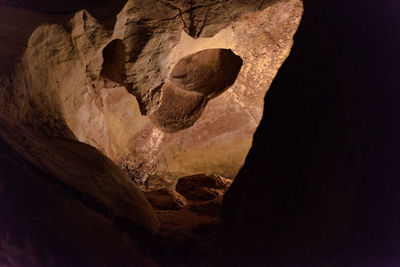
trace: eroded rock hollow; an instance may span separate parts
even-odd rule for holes
[[[0,77],[0,148],[5,151],[0,170],[1,213],[6,214],[1,221],[0,244],[0,263],[19,266],[69,266],[73,265],[100,266],[150,266],[154,263],[189,264],[206,262],[212,235],[219,224],[219,213],[223,195],[243,164],[262,116],[265,93],[291,48],[294,34],[299,24],[303,9],[301,0],[261,1],[144,1],[131,0],[99,3],[82,1],[71,6],[51,4],[45,1],[1,1],[0,35],[2,42]],[[24,216],[24,202],[31,202],[31,211]],[[175,258],[182,248],[186,248],[184,260]],[[191,239],[197,240],[191,246],[184,243]],[[22,194],[13,195],[21,187]],[[22,260],[20,254],[30,255]],[[20,230],[30,224],[29,230]]]
[[[230,50],[224,49],[207,49],[185,57],[180,60],[173,69],[167,82],[162,88],[162,98],[160,107],[150,116],[151,121],[160,129],[165,132],[174,132],[188,128],[194,125],[201,115],[209,99],[213,98],[220,94],[234,83],[242,65],[242,60]]]
[[[208,7],[187,7],[188,11],[180,15],[186,4],[181,7],[157,2],[151,12],[145,10],[146,4],[139,8],[135,2],[128,2],[118,16],[113,32],[108,32],[92,17],[85,11],[76,15],[71,24],[76,26],[71,32],[77,36],[75,49],[81,54],[87,79],[75,84],[75,89],[67,92],[62,103],[67,124],[78,140],[96,147],[127,172],[131,178],[149,188],[155,189],[175,183],[177,178],[198,173],[212,173],[233,179],[242,165],[252,142],[252,137],[261,118],[264,95],[277,70],[287,55],[292,44],[292,36],[298,25],[301,13],[301,1],[284,1],[273,4],[267,2],[262,5],[248,9],[251,5],[229,20],[228,13],[220,13],[221,9],[232,10],[227,4],[217,3]],[[208,19],[201,18],[204,23],[192,37],[185,22],[185,14],[193,10],[215,12],[215,21],[211,23],[211,15]],[[77,29],[91,25],[91,33]],[[90,44],[90,49],[85,48]]]
[[[294,0],[189,0],[100,0],[0,0],[0,266],[291,266],[400,266],[400,178],[400,118],[398,80],[400,69],[399,2],[394,0],[334,1],[304,0]],[[302,15],[301,27],[293,36]]]

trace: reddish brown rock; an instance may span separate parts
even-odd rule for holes
[[[301,1],[225,1],[216,3],[208,0],[180,1],[129,0],[115,19],[115,5],[83,10],[74,15],[53,16],[1,6],[0,38],[5,46],[0,52],[0,101],[6,103],[2,117],[37,126],[48,117],[52,128],[69,128],[78,140],[94,146],[120,166],[128,166],[142,177],[158,176],[172,184],[180,177],[201,172],[216,173],[225,177],[234,178],[244,161],[262,113],[264,95],[277,70],[291,48],[292,36],[298,24],[302,9]],[[200,76],[200,80],[191,80],[200,85],[207,83],[206,87],[195,89],[209,96],[219,95],[209,101],[204,109],[201,100],[191,104],[190,110],[180,117],[181,112],[164,112],[172,121],[166,125],[152,122],[147,115],[156,111],[171,110],[162,100],[162,85],[168,81],[175,66],[181,60],[178,75]],[[236,79],[226,73],[240,59],[244,60]],[[39,0],[35,9],[53,10],[59,3],[46,4]],[[141,144],[133,140],[139,135],[143,136],[145,132],[149,134]],[[27,84],[34,84],[27,92],[23,90],[25,80]],[[23,1],[4,1],[19,7]],[[104,80],[112,80],[116,84],[111,88]],[[59,126],[57,122],[64,119],[66,125]],[[197,72],[191,71],[192,66],[199,67]],[[169,92],[163,92],[166,100]],[[15,62],[22,62],[17,67]]]
[[[115,163],[122,165],[133,162],[128,169],[134,169],[143,177],[158,177],[174,184],[176,178],[201,172],[217,173],[233,178],[243,162],[262,113],[262,99],[274,74],[287,54],[301,14],[301,1],[295,0],[278,2],[262,1],[228,1],[216,3],[209,1],[180,1],[129,0],[115,21],[115,13],[106,10],[110,20],[84,9],[74,14],[55,16],[1,6],[0,35],[0,136],[24,161],[9,169],[8,163],[1,169],[11,171],[2,182],[1,200],[1,254],[9,244],[6,254],[18,259],[23,253],[12,255],[13,245],[19,248],[28,248],[27,256],[36,259],[48,259],[42,255],[30,254],[30,247],[54,257],[56,266],[92,266],[129,265],[146,266],[135,244],[143,248],[160,226],[149,203],[127,175]],[[171,71],[180,59],[206,49],[230,49],[243,59],[243,65],[236,80],[231,87],[209,102],[196,124],[179,132],[163,132],[146,116],[160,108],[162,85],[168,81]],[[210,217],[197,215],[187,207],[185,216],[171,218],[171,226],[179,219],[189,218],[190,226],[204,224],[210,221]],[[208,200],[223,193],[220,189],[204,186]],[[196,113],[190,121],[195,121],[199,105],[189,103],[189,113]],[[206,90],[219,93],[232,82]],[[181,220],[174,230],[183,229],[187,221]],[[260,77],[269,74],[266,83],[260,83]],[[37,5],[51,7],[38,0]],[[68,262],[69,258],[77,258],[78,262]],[[79,262],[83,254],[88,261]],[[35,265],[30,261],[19,265]],[[211,77],[207,81],[221,82]],[[41,261],[37,261],[39,266],[47,266]],[[114,257],[122,259],[113,263]]]
[[[203,174],[199,174],[197,175],[189,176],[181,178],[178,181],[176,187],[177,192],[184,196],[188,199],[194,201],[206,201],[214,199],[223,195],[233,181],[213,174],[209,175]]]
[[[177,178],[202,172],[213,173],[233,179],[243,164],[262,114],[264,96],[276,72],[288,53],[292,43],[292,36],[298,24],[302,9],[301,1],[296,0],[258,3],[254,1],[244,3],[235,1],[205,4],[208,1],[193,1],[193,6],[184,1],[137,1],[130,0],[120,13],[113,31],[108,31],[89,12],[81,12],[74,16],[72,34],[73,46],[72,50],[79,54],[77,65],[68,69],[77,70],[77,75],[84,74],[81,81],[74,80],[63,93],[62,102],[65,117],[68,125],[79,140],[96,147],[125,169],[133,179],[144,181],[150,176],[174,185]],[[108,86],[103,80],[119,81],[112,87]],[[159,183],[153,179],[147,183],[154,189]],[[123,63],[125,79],[119,78]],[[195,21],[186,21],[193,15]],[[123,42],[125,57],[121,54]],[[203,17],[202,12],[207,12],[207,19]],[[70,82],[60,79],[64,85]]]
[[[154,191],[144,192],[144,194],[152,206],[157,209],[164,210],[178,210],[185,206],[186,204],[186,200],[184,197],[174,190],[163,188],[165,189],[161,189]]]
[[[175,66],[170,75],[170,80],[177,86],[182,89],[190,91],[194,91],[204,95],[210,98],[215,97],[234,83],[242,65],[242,59],[236,55],[229,49],[206,49],[185,57],[180,60]]]
[[[150,116],[151,121],[159,128],[163,131],[168,132],[174,132],[192,126],[200,116],[206,105],[206,97],[203,95],[196,92],[186,91],[181,89],[170,82],[168,82],[162,88],[163,92],[161,105],[157,111]]]
[[[242,65],[242,60],[230,50],[226,49],[207,49],[185,57],[180,60],[173,70],[168,81],[162,88],[162,95],[161,104],[157,111],[150,115],[151,121],[164,132],[175,132],[190,127],[198,120],[204,109],[208,100],[218,95],[234,83]]]

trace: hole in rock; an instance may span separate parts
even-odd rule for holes
[[[238,75],[242,65],[242,59],[236,55],[229,49],[207,49],[182,58],[173,69],[168,82],[162,87],[163,93],[161,104],[158,110],[150,116],[153,123],[164,132],[173,132],[187,128],[191,126],[197,121],[204,109],[208,100],[213,98],[220,94],[234,83]]]
[[[104,47],[102,68],[99,79],[91,82],[90,86],[84,84],[65,98],[74,103],[65,106],[67,123],[78,139],[97,148],[123,169],[145,194],[160,221],[161,229],[151,246],[150,257],[162,266],[192,266],[205,262],[220,223],[220,210],[224,194],[243,165],[263,113],[264,96],[283,61],[288,54],[292,45],[292,37],[300,18],[295,8],[282,2],[273,8],[249,14],[223,29],[213,37],[193,39],[183,31],[180,36],[168,39],[161,31],[154,35],[131,34],[129,38],[113,40]],[[149,103],[157,109],[149,115],[143,115],[140,105]],[[125,33],[138,32],[137,28],[129,29],[130,25],[123,25]],[[142,21],[136,25],[132,19],[132,25],[140,28]],[[162,92],[159,99],[155,91]],[[281,16],[290,12],[291,16]]]
[[[111,80],[119,83],[123,83],[126,77],[125,72],[125,46],[122,40],[117,39],[110,42],[103,50],[103,59],[104,59],[102,67],[101,75]]]
[[[221,93],[235,82],[241,68],[243,62],[241,58],[234,53],[229,49],[206,49],[183,58],[179,61],[171,72],[170,79],[176,86],[184,90],[197,92],[208,97],[209,98],[214,97]]]

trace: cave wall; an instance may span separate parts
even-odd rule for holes
[[[302,25],[295,38],[295,45],[289,57],[281,69],[265,99],[264,115],[245,165],[225,197],[223,214],[224,224],[215,258],[217,264],[230,266],[257,265],[391,266],[400,264],[398,253],[400,216],[396,213],[400,204],[399,183],[399,119],[397,80],[399,69],[398,4],[388,0],[381,2],[364,1],[363,5],[341,1],[333,3],[307,0]],[[103,49],[113,38],[125,40],[122,31],[113,37],[112,29],[102,28],[89,12],[83,11],[76,14],[72,35],[61,26],[47,25],[35,28],[46,21],[66,25],[70,17],[57,17],[0,6],[5,18],[0,24],[2,40],[11,48],[1,50],[1,135],[7,142],[1,142],[0,187],[1,264],[55,266],[83,264],[94,265],[152,265],[136,252],[150,236],[140,239],[140,233],[157,232],[158,223],[148,203],[126,175],[112,162],[94,148],[78,142],[65,121],[65,106],[60,104],[60,98],[73,107],[71,96],[80,88],[66,78],[71,70],[79,73],[82,80],[101,73]],[[202,1],[196,8],[185,5],[168,9],[174,17],[181,9],[187,11],[175,23],[190,36],[209,37],[225,27],[244,10],[254,11],[256,1],[249,1],[240,8],[232,4],[228,9],[216,9],[218,14],[229,11],[230,17],[216,16],[207,21],[211,26],[220,19],[223,23],[216,27],[203,28],[204,20],[192,21],[193,12],[204,12]],[[149,52],[158,43],[150,43],[149,50],[131,47],[132,51]],[[117,96],[125,89],[109,82],[110,88],[117,88]],[[123,12],[138,8],[132,2]],[[57,73],[51,72],[59,62],[62,66]],[[32,61],[33,56],[38,59],[49,57],[49,61]],[[132,19],[132,25],[140,25],[144,21]],[[65,50],[53,49],[54,45],[69,48]],[[139,104],[134,101],[136,112],[140,114]],[[75,47],[96,47],[84,50]],[[51,68],[43,69],[44,62]]]
[[[400,262],[399,216],[398,211],[400,205],[399,124],[400,118],[398,80],[400,52],[399,19],[400,6],[394,1],[356,3],[345,1],[327,2],[304,0],[305,10],[300,27],[294,38],[294,45],[289,56],[279,71],[266,96],[263,118],[254,138],[254,142],[245,164],[224,198],[223,211],[224,226],[216,255],[218,266],[397,266]]]
[[[136,138],[146,118],[141,114],[156,108],[161,100],[160,87],[168,78],[174,64],[167,65],[172,48],[186,33],[186,42],[194,42],[193,38],[209,37],[226,28],[225,34],[234,32],[229,25],[245,15],[251,14],[235,26],[243,31],[242,40],[238,34],[238,42],[244,42],[245,36],[252,36],[259,41],[270,38],[274,54],[263,68],[274,66],[274,71],[268,71],[272,76],[288,53],[302,10],[301,2],[296,0],[277,2],[272,1],[250,2],[231,1],[214,3],[177,1],[177,7],[162,1],[131,1],[127,3],[115,20],[111,18],[115,13],[110,5],[91,8],[71,14],[74,5],[60,14],[49,6],[45,14],[36,11],[46,7],[46,2],[38,1],[38,6],[20,5],[17,1],[12,8],[7,0],[0,7],[2,13],[1,28],[0,104],[1,168],[0,185],[1,209],[6,215],[0,218],[1,262],[7,265],[57,266],[86,264],[90,266],[129,265],[145,266],[153,264],[143,256],[152,248],[152,239],[159,229],[159,222],[147,200],[125,172],[97,149],[81,141],[79,134],[87,128],[101,137],[105,129],[102,108],[106,107],[109,125],[116,135],[115,139],[127,141],[119,148],[124,152],[132,137]],[[209,38],[190,53],[211,48],[231,49],[229,42],[222,47],[211,46]],[[159,132],[150,127],[150,138],[146,137],[152,147],[159,139]],[[130,125],[128,134],[118,128],[126,117],[135,123]],[[263,72],[251,72],[259,65],[248,64],[245,70],[250,78]],[[266,21],[265,32],[256,27],[254,31],[245,31],[248,25],[259,25]],[[76,114],[93,114],[99,117],[83,116],[79,126]],[[113,144],[106,139],[111,136],[107,131],[103,152]],[[254,83],[260,94],[264,94],[267,88]],[[127,56],[122,65],[121,41]],[[273,40],[281,32],[287,33],[284,39]],[[189,48],[182,46],[178,53],[189,53]],[[220,101],[215,107],[224,109],[226,103]],[[112,72],[109,65],[118,65],[118,71]],[[118,57],[119,61],[110,60],[109,53]],[[125,108],[130,111],[121,115],[118,110]],[[286,11],[294,13],[294,17],[287,16]],[[193,21],[194,12],[200,19]],[[249,53],[248,59],[258,58]],[[127,71],[121,76],[123,65]],[[90,129],[90,121],[97,126]],[[157,66],[164,67],[158,73]],[[251,142],[245,142],[247,150]],[[100,16],[92,16],[92,11]],[[258,52],[257,47],[250,52]],[[25,206],[30,212],[24,212]]]
[[[190,4],[178,0],[173,4],[161,1],[136,1],[130,0],[119,12],[112,27],[104,25],[115,12],[107,5],[90,8],[71,14],[43,14],[19,8],[4,7],[5,12],[11,12],[0,26],[5,32],[0,32],[6,43],[10,43],[0,56],[5,63],[1,65],[0,81],[2,88],[0,101],[5,101],[3,113],[4,124],[25,124],[38,125],[46,122],[54,133],[62,129],[64,135],[94,146],[127,172],[137,182],[149,181],[150,186],[156,187],[174,184],[177,178],[198,173],[213,173],[233,179],[243,164],[262,114],[264,96],[276,72],[288,54],[302,13],[302,4],[300,0],[251,2],[194,2]],[[169,86],[163,85],[169,80],[172,70],[183,58],[207,49],[228,49],[242,59],[243,63],[237,77],[221,88],[218,94],[209,94],[193,108],[197,111],[190,124],[171,132],[149,117],[160,109],[163,94],[168,99]],[[111,12],[106,18],[102,12],[108,8]],[[13,17],[23,17],[26,19],[15,21]],[[20,27],[26,22],[33,27]],[[114,67],[119,69],[112,74]]]
[[[172,7],[160,1],[151,13],[136,1],[129,1],[119,15],[111,37],[99,34],[105,30],[91,15],[83,21],[80,15],[75,16],[73,23],[77,38],[76,48],[84,52],[86,46],[91,45],[93,52],[80,58],[87,66],[89,81],[80,85],[75,94],[69,97],[71,105],[63,103],[68,125],[79,140],[96,147],[129,173],[137,181],[145,181],[152,186],[159,180],[160,184],[173,183],[180,177],[200,173],[213,173],[233,179],[242,165],[252,142],[252,137],[262,116],[263,98],[275,74],[290,50],[293,35],[298,25],[302,11],[301,1],[291,1],[266,2],[261,5],[249,4],[244,8],[244,3],[215,3],[205,6],[194,3],[192,8],[188,6]],[[180,111],[176,94],[171,94],[170,77],[175,66],[185,58],[209,49],[228,49],[241,58],[243,63],[238,75],[217,94],[200,97],[194,92],[191,112],[184,108]],[[121,83],[110,82],[99,70],[102,54],[94,51],[103,49],[108,40],[115,39],[123,40],[126,47],[125,69],[126,79]],[[186,28],[188,24],[183,22],[178,10],[185,14],[190,12],[196,9],[195,21],[205,22],[200,35],[190,36]],[[162,101],[176,107],[176,117],[191,123],[182,123],[172,132],[167,125],[180,124],[164,115],[163,123],[156,119],[166,106]],[[201,62],[197,62],[189,69],[204,83],[203,87],[216,87],[211,85],[212,77],[201,80],[202,75],[195,71]],[[94,28],[86,31],[95,33],[83,34],[81,25],[90,25]],[[228,18],[234,5],[236,15]],[[211,69],[211,65],[205,60],[202,65]],[[206,20],[203,13],[208,14]],[[219,70],[224,72],[225,66]]]
[[[128,266],[135,265],[140,266],[152,264],[139,254],[139,249],[143,247],[142,236],[151,236],[158,231],[159,223],[154,212],[145,197],[126,174],[108,158],[93,147],[77,141],[74,135],[66,124],[60,99],[67,96],[66,91],[74,92],[73,80],[79,83],[85,74],[79,61],[81,55],[73,49],[73,42],[67,35],[66,25],[71,15],[47,15],[28,10],[0,6],[2,17],[0,24],[1,31],[0,106],[1,163],[0,170],[0,207],[2,215],[0,219],[0,264],[7,266],[76,266],[80,265],[103,266],[117,265]],[[60,25],[43,24],[47,22],[56,22]]]

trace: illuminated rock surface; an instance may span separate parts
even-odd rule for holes
[[[264,94],[288,53],[302,12],[302,2],[293,0],[263,1],[156,0],[100,1],[0,0],[0,265],[7,266],[331,266],[399,266],[400,148],[400,118],[398,81],[400,53],[398,0],[335,1],[304,0],[305,13],[290,56],[282,66],[263,102]],[[186,60],[204,53],[220,53],[222,48],[243,61],[236,77],[217,89],[220,75],[210,78],[201,57],[196,59],[201,77],[184,82]],[[246,163],[226,193],[231,180],[237,174],[252,143],[253,135],[261,119]],[[173,111],[171,103],[162,103],[179,97],[192,101],[182,101],[179,109]],[[152,206],[131,178],[141,183]],[[173,123],[164,123],[163,117],[170,118]],[[223,197],[222,222],[219,216]],[[213,62],[213,70],[221,69]]]
[[[247,3],[225,2],[210,4],[194,2],[190,5],[149,0],[145,1],[128,1],[117,17],[113,30],[106,28],[87,11],[78,11],[66,28],[55,24],[38,27],[30,38],[23,62],[18,65],[13,83],[4,75],[4,86],[18,87],[24,76],[39,77],[29,101],[41,108],[46,107],[45,113],[57,114],[54,123],[63,120],[63,127],[68,127],[79,141],[92,145],[102,152],[128,173],[133,179],[154,190],[159,184],[170,185],[175,183],[177,178],[198,173],[212,173],[233,179],[243,164],[262,114],[264,96],[275,74],[290,50],[293,35],[298,25],[302,10],[302,3],[296,0],[272,2],[264,1],[262,5],[256,1]],[[25,15],[34,25],[48,20],[67,25],[67,16],[40,17],[37,13],[29,13]],[[39,117],[25,108],[28,118],[18,118],[32,124]],[[8,104],[17,110],[22,103],[18,100]],[[22,50],[23,40],[18,40],[16,47]],[[5,53],[6,62],[13,62],[10,55]],[[50,116],[40,115],[43,120]]]
[[[261,118],[263,107],[263,98],[277,70],[287,55],[292,44],[292,36],[298,25],[302,9],[300,1],[286,1],[250,8],[251,3],[240,11],[236,10],[232,20],[227,20],[227,14],[220,9],[233,10],[232,5],[222,3],[205,7],[201,5],[184,12],[185,7],[179,7],[184,15],[193,9],[211,12],[196,40],[189,36],[180,16],[178,8],[161,2],[152,5],[151,12],[144,8],[151,2],[137,3],[131,0],[120,13],[113,32],[107,32],[85,12],[74,17],[72,36],[85,68],[87,79],[68,92],[62,102],[67,123],[78,139],[96,147],[129,173],[132,178],[139,182],[145,182],[148,189],[155,189],[159,185],[172,185],[179,177],[205,172],[234,178],[243,163],[251,144],[253,135]],[[117,39],[122,41],[113,41],[125,46],[125,62],[117,46],[111,46],[109,40]],[[108,73],[110,68],[122,69],[124,63],[125,74]],[[105,54],[118,55],[111,62]],[[209,23],[214,16],[218,17],[213,25]],[[136,97],[127,92],[124,87]]]
[[[243,163],[262,112],[263,97],[275,73],[289,52],[302,10],[301,1],[249,1],[245,2],[177,1],[127,1],[124,6],[118,1],[113,3],[85,1],[59,5],[43,1],[5,1],[1,2],[0,36],[2,48],[0,54],[0,134],[4,142],[0,185],[2,218],[0,222],[1,262],[7,265],[32,266],[111,266],[144,266],[153,264],[147,255],[159,263],[165,259],[155,257],[158,246],[168,243],[182,225],[156,234],[160,228],[160,222],[192,220],[186,236],[203,221],[211,227],[199,226],[198,234],[205,233],[206,238],[195,239],[194,246],[210,247],[210,233],[216,230],[223,190],[199,203],[184,205],[178,217],[166,217],[153,209],[131,178],[143,183],[144,189],[151,190],[173,186],[179,177],[200,173],[214,173],[232,179]],[[181,96],[181,113],[188,122],[182,122],[170,102]],[[188,60],[196,58],[194,68],[199,68],[199,74],[188,73]],[[193,263],[201,255],[194,250],[188,253],[187,264]],[[196,84],[182,82],[183,75]],[[185,244],[176,241],[176,252]],[[160,201],[159,208],[168,203],[169,199]],[[256,81],[259,76],[269,77],[261,82]],[[209,74],[209,67],[218,75]],[[172,122],[165,123],[165,118],[172,118]],[[25,215],[24,206],[30,211]]]

